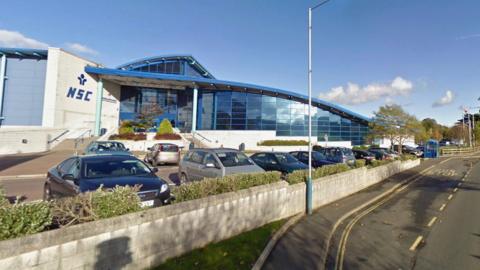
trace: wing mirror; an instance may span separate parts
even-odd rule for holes
[[[73,182],[76,186],[78,183],[78,179],[75,178],[74,175],[70,174],[66,174],[62,176],[62,178],[63,180]]]
[[[205,166],[207,168],[216,168],[215,164],[213,163],[206,163]]]
[[[158,172],[158,168],[156,167],[155,167],[151,168],[151,169],[153,173],[157,173]]]
[[[148,147],[147,150],[150,151],[153,149],[150,147]]]

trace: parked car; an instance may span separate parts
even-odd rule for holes
[[[423,151],[420,150],[411,146],[403,145],[402,146],[402,153],[407,154],[415,155],[415,156],[419,157],[423,156]],[[397,153],[399,150],[399,145],[394,145],[394,149]]]
[[[355,164],[355,157],[352,151],[352,149],[344,147],[318,147],[314,146],[313,148],[314,150],[319,152],[326,156],[327,160],[328,160],[335,163],[343,163],[352,166]]]
[[[388,152],[386,149],[382,148],[370,148],[368,151],[374,154],[376,159],[379,160],[392,160],[396,157],[395,156]]]
[[[101,186],[107,189],[113,188],[117,186],[131,186],[140,185],[140,190],[138,194],[142,202],[142,206],[157,206],[170,203],[172,199],[169,187],[167,183],[156,175],[157,169],[151,169],[142,161],[131,155],[89,155],[70,157],[56,166],[49,169],[44,187],[44,200],[49,200],[62,197],[74,196],[80,193],[97,190]]]
[[[153,166],[157,166],[160,164],[164,164],[168,163],[172,164],[178,164],[180,159],[180,147],[175,144],[167,143],[158,143],[151,147],[147,148],[147,152],[145,156],[144,161],[153,165]]]
[[[204,178],[222,177],[228,175],[240,173],[247,173],[264,172],[264,170],[260,167],[251,159],[243,153],[235,149],[222,148],[210,149],[205,149],[197,148],[188,151],[180,162],[179,165],[179,174],[181,182],[200,180]]]
[[[369,164],[374,160],[376,160],[376,155],[366,150],[353,149],[352,152],[353,152],[356,159],[363,159],[365,160],[365,164]]]
[[[252,155],[251,157],[253,161],[266,171],[279,171],[283,174],[287,174],[292,172],[296,170],[301,170],[308,169],[308,166],[298,160],[290,154],[285,152],[260,152]]]
[[[312,167],[317,168],[326,165],[330,165],[335,163],[330,161],[321,153],[316,151],[312,151]],[[308,151],[292,151],[294,152],[290,152],[290,154],[301,162],[307,165],[308,165]]]
[[[117,154],[132,155],[128,148],[126,148],[124,144],[120,142],[112,141],[93,141],[85,148],[84,153],[85,155],[100,154]]]

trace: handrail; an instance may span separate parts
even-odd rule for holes
[[[61,137],[65,135],[65,134],[69,132],[69,130],[66,130],[63,132],[62,133],[51,140],[47,141],[48,145],[49,144],[53,142],[56,141]]]
[[[199,136],[208,142],[210,142],[211,144],[212,141],[199,133],[195,131],[196,132],[193,132],[194,137],[196,135],[198,135]]]
[[[88,133],[88,136],[90,136],[91,131],[90,129],[85,131],[75,138],[74,143],[75,155],[79,154],[78,153],[77,149],[78,145],[79,142],[83,143],[84,141],[84,135]]]

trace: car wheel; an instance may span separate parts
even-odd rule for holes
[[[52,199],[51,190],[49,186],[47,185],[44,186],[43,201],[51,201]]]
[[[186,174],[185,173],[181,173],[180,177],[180,181],[181,183],[185,183],[188,182],[188,178]]]

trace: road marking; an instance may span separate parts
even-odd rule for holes
[[[440,207],[439,211],[443,211],[446,206],[446,204],[444,204]]]
[[[433,217],[428,224],[427,227],[430,227],[434,224],[437,219],[437,217]]]
[[[452,196],[454,195],[450,194],[447,199],[450,200],[454,197]]]
[[[421,242],[423,238],[423,236],[418,236],[414,242],[409,249],[411,251],[415,251],[417,247]]]
[[[458,191],[458,188],[454,188],[453,193],[454,191],[454,193]]]
[[[457,185],[457,186],[461,186],[462,184],[460,181]]]

